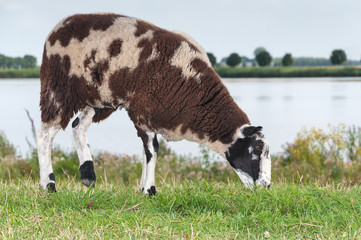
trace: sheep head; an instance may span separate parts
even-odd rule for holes
[[[269,150],[269,146],[267,141],[262,133],[261,134],[262,127],[256,126],[245,125],[241,127],[238,137],[232,145],[228,149],[226,153],[226,158],[237,174],[243,183],[249,188],[253,188],[254,184],[263,186],[269,188],[271,180],[271,160]]]

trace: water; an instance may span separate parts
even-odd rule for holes
[[[225,79],[225,84],[237,103],[247,114],[252,124],[264,126],[263,131],[269,141],[272,153],[282,152],[282,146],[287,142],[292,142],[296,135],[303,126],[309,127],[313,126],[326,128],[329,123],[333,124],[344,123],[348,125],[354,125],[361,126],[361,78],[325,78],[283,79]],[[0,128],[6,135],[10,141],[18,147],[20,153],[25,155],[29,149],[26,139],[34,143],[31,131],[31,125],[26,115],[25,108],[29,111],[38,129],[40,125],[39,97],[40,87],[39,79],[9,80],[2,79],[0,83]],[[142,142],[137,136],[134,126],[128,117],[126,111],[122,110],[114,113],[106,120],[98,124],[92,124],[88,132],[89,144],[93,153],[106,150],[115,153],[142,154]],[[60,131],[53,143],[66,150],[75,150],[70,124],[65,132]],[[195,143],[184,141],[169,143],[170,147],[180,154],[186,154],[199,155],[199,146]]]

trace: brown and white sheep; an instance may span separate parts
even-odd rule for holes
[[[269,145],[260,131],[261,127],[251,126],[248,117],[236,104],[212,67],[203,48],[189,36],[180,32],[171,32],[139,19],[110,13],[73,15],[61,21],[48,36],[45,43],[41,71],[41,96],[40,101],[42,125],[38,135],[38,148],[40,171],[40,187],[56,192],[55,181],[51,161],[51,149],[53,140],[58,131],[66,128],[73,115],[80,112],[79,116],[72,123],[74,137],[80,164],[81,179],[85,185],[95,184],[96,178],[93,166],[93,161],[87,143],[86,131],[91,123],[103,120],[118,109],[126,108],[144,145],[144,160],[140,188],[144,193],[152,195],[156,193],[154,175],[158,146],[156,133],[171,141],[185,139],[203,144],[221,154],[230,164],[246,186],[251,187],[255,184],[269,186],[271,173]]]

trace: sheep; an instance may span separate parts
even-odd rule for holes
[[[56,192],[55,181],[51,161],[51,151],[53,139],[60,129],[65,129],[74,115],[80,113],[71,124],[80,166],[81,180],[87,186],[94,186],[96,179],[92,157],[88,148],[86,132],[91,123],[102,121],[118,109],[126,109],[143,143],[143,166],[140,184],[140,190],[145,194],[154,195],[156,192],[154,174],[158,150],[157,133],[169,141],[175,141],[183,139],[200,143],[217,152],[227,160],[246,187],[252,188],[255,184],[269,187],[271,179],[271,164],[268,143],[261,131],[263,127],[251,125],[247,116],[234,101],[212,66],[204,49],[192,37],[179,31],[171,32],[139,19],[111,13],[98,13],[94,14],[79,14],[68,17],[59,22],[46,39],[40,73],[41,85],[40,103],[42,124],[38,134],[38,151],[40,171],[40,187],[51,192]]]

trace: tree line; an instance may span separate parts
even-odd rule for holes
[[[336,49],[332,51],[329,59],[317,59],[316,62],[314,58],[293,58],[292,53],[287,53],[280,59],[273,59],[270,53],[263,47],[259,47],[254,50],[255,59],[250,59],[246,57],[242,57],[237,53],[232,53],[226,58],[222,59],[220,63],[224,63],[231,67],[239,66],[242,63],[243,66],[247,66],[250,62],[252,66],[260,66],[262,67],[269,66],[272,64],[276,66],[286,66],[284,67],[295,65],[299,66],[314,65],[339,65],[345,63],[347,59],[346,53],[340,49]],[[209,59],[213,66],[218,65],[217,60],[215,56],[211,53],[207,53]],[[310,63],[313,61],[312,65]]]
[[[37,58],[31,55],[26,55],[22,57],[9,57],[2,54],[0,54],[0,68],[7,69],[26,69],[35,68],[37,65]]]

